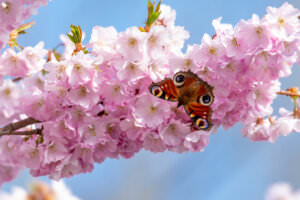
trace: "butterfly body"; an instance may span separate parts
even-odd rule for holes
[[[149,88],[151,94],[165,100],[171,101],[178,102],[177,107],[184,106],[185,110],[197,127],[203,130],[209,130],[212,126],[211,121],[211,117],[212,111],[210,106],[213,102],[214,98],[212,90],[214,89],[195,74],[190,71],[185,72],[181,71],[174,75],[173,79],[165,79],[158,83],[152,83]]]

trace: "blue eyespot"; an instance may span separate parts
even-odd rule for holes
[[[198,102],[203,105],[210,105],[212,102],[212,96],[209,94],[205,94],[205,95],[198,97]]]
[[[178,75],[176,78],[176,82],[179,83],[183,82],[185,78],[184,77],[183,75]]]
[[[179,87],[183,85],[185,80],[185,76],[181,73],[179,73],[175,75],[173,79],[174,83],[177,87]]]
[[[211,99],[212,98],[208,95],[206,95],[202,96],[202,98],[203,102],[207,104],[210,103]]]

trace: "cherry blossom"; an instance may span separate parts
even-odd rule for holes
[[[282,92],[293,98],[294,111],[280,110],[280,116],[274,116],[272,104],[280,89],[280,78],[291,75],[291,67],[300,60],[300,21],[295,19],[300,15],[300,11],[289,4],[285,3],[279,8],[268,8],[267,13],[263,18],[253,15],[251,19],[238,22],[236,26],[221,23],[221,17],[212,22],[216,35],[204,34],[201,44],[189,45],[186,52],[181,51],[190,34],[182,27],[175,25],[176,12],[168,6],[161,5],[156,21],[148,21],[144,28],[130,27],[119,33],[114,27],[95,26],[92,31],[91,39],[86,45],[82,43],[85,35],[78,26],[71,25],[71,33],[59,36],[65,48],[60,58],[54,56],[55,52],[46,50],[42,41],[33,47],[26,47],[18,52],[11,48],[5,50],[0,58],[0,164],[0,185],[15,178],[20,170],[28,168],[33,176],[48,175],[52,180],[92,171],[95,163],[101,163],[108,158],[130,158],[143,149],[154,152],[172,151],[180,153],[190,151],[204,151],[209,142],[210,135],[216,133],[219,127],[230,128],[240,122],[244,125],[241,131],[243,136],[253,141],[266,141],[273,142],[281,136],[286,136],[293,132],[300,132],[299,101],[299,92]],[[213,88],[214,101],[211,107],[212,111],[211,120],[213,127],[208,131],[199,130],[182,107],[177,108],[177,103],[156,98],[148,90],[152,82],[158,82],[166,78],[172,79],[176,72],[190,70]],[[13,20],[11,27],[7,27],[6,21],[0,21],[8,34],[41,5],[45,5],[48,1],[19,1],[7,1],[0,9],[0,14]],[[0,33],[0,45],[7,43],[5,34]]]

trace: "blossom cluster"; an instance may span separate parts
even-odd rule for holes
[[[75,197],[62,181],[56,182],[57,181],[52,181],[51,186],[45,183],[41,182],[36,182],[32,184],[30,190],[28,191],[20,187],[15,187],[13,188],[11,193],[1,192],[0,193],[0,199],[3,200],[43,200],[41,199],[50,200],[80,200],[76,196]]]
[[[48,0],[0,0],[0,25],[1,23],[0,30],[0,49],[2,49],[7,43],[8,42],[10,33],[15,29],[33,14],[36,14],[37,10],[40,6],[44,6],[48,4]]]
[[[6,49],[0,58],[0,76],[18,78],[13,80],[9,78],[2,78],[0,88],[0,126],[29,117],[40,122],[22,130],[40,130],[39,134],[20,136],[8,134],[0,138],[0,183],[13,179],[21,169],[28,168],[33,176],[49,175],[53,179],[72,176],[79,173],[91,172],[95,163],[101,163],[107,158],[129,158],[143,149],[155,152],[174,151],[179,153],[189,151],[203,151],[208,143],[209,135],[215,132],[220,125],[227,129],[240,122],[246,125],[242,132],[253,140],[266,140],[273,141],[281,134],[285,135],[293,131],[299,131],[299,119],[287,113],[281,118],[275,120],[266,127],[266,122],[258,124],[256,120],[272,114],[272,103],[280,89],[279,78],[290,75],[292,65],[300,60],[300,36],[300,11],[286,3],[279,8],[267,8],[267,14],[261,19],[256,15],[247,21],[242,20],[234,27],[228,24],[221,24],[221,18],[212,21],[216,34],[212,37],[205,33],[200,45],[188,46],[186,54],[182,52],[184,42],[189,36],[188,32],[182,27],[174,25],[176,12],[166,5],[160,5],[161,13],[156,23],[145,32],[137,27],[131,27],[119,33],[112,27],[95,26],[92,31],[91,40],[84,46],[90,51],[73,51],[79,47],[73,43],[68,36],[62,34],[61,39],[66,49],[59,60],[43,47],[43,41],[32,47],[26,47],[20,52],[16,52],[12,49]],[[209,131],[200,131],[194,127],[191,120],[182,108],[177,108],[175,102],[170,102],[159,99],[150,94],[148,88],[150,84],[171,76],[179,70],[184,71],[190,70],[214,87],[214,102],[212,106],[212,123],[214,127]],[[290,128],[288,133],[285,127],[287,122]]]
[[[272,185],[268,190],[266,194],[265,200],[278,200],[282,199],[283,200],[300,200],[300,191],[293,191],[292,187],[288,183],[280,182],[282,183],[277,183]]]

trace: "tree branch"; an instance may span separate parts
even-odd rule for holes
[[[25,131],[4,131],[0,132],[0,137],[6,135],[22,135],[26,136],[31,135],[42,135],[42,129],[33,129],[35,130]]]
[[[16,130],[27,126],[28,125],[34,124],[36,123],[40,123],[40,121],[38,120],[33,119],[35,118],[30,117],[13,123],[11,123],[1,128],[0,129],[0,135],[2,131],[3,132],[11,132]]]

